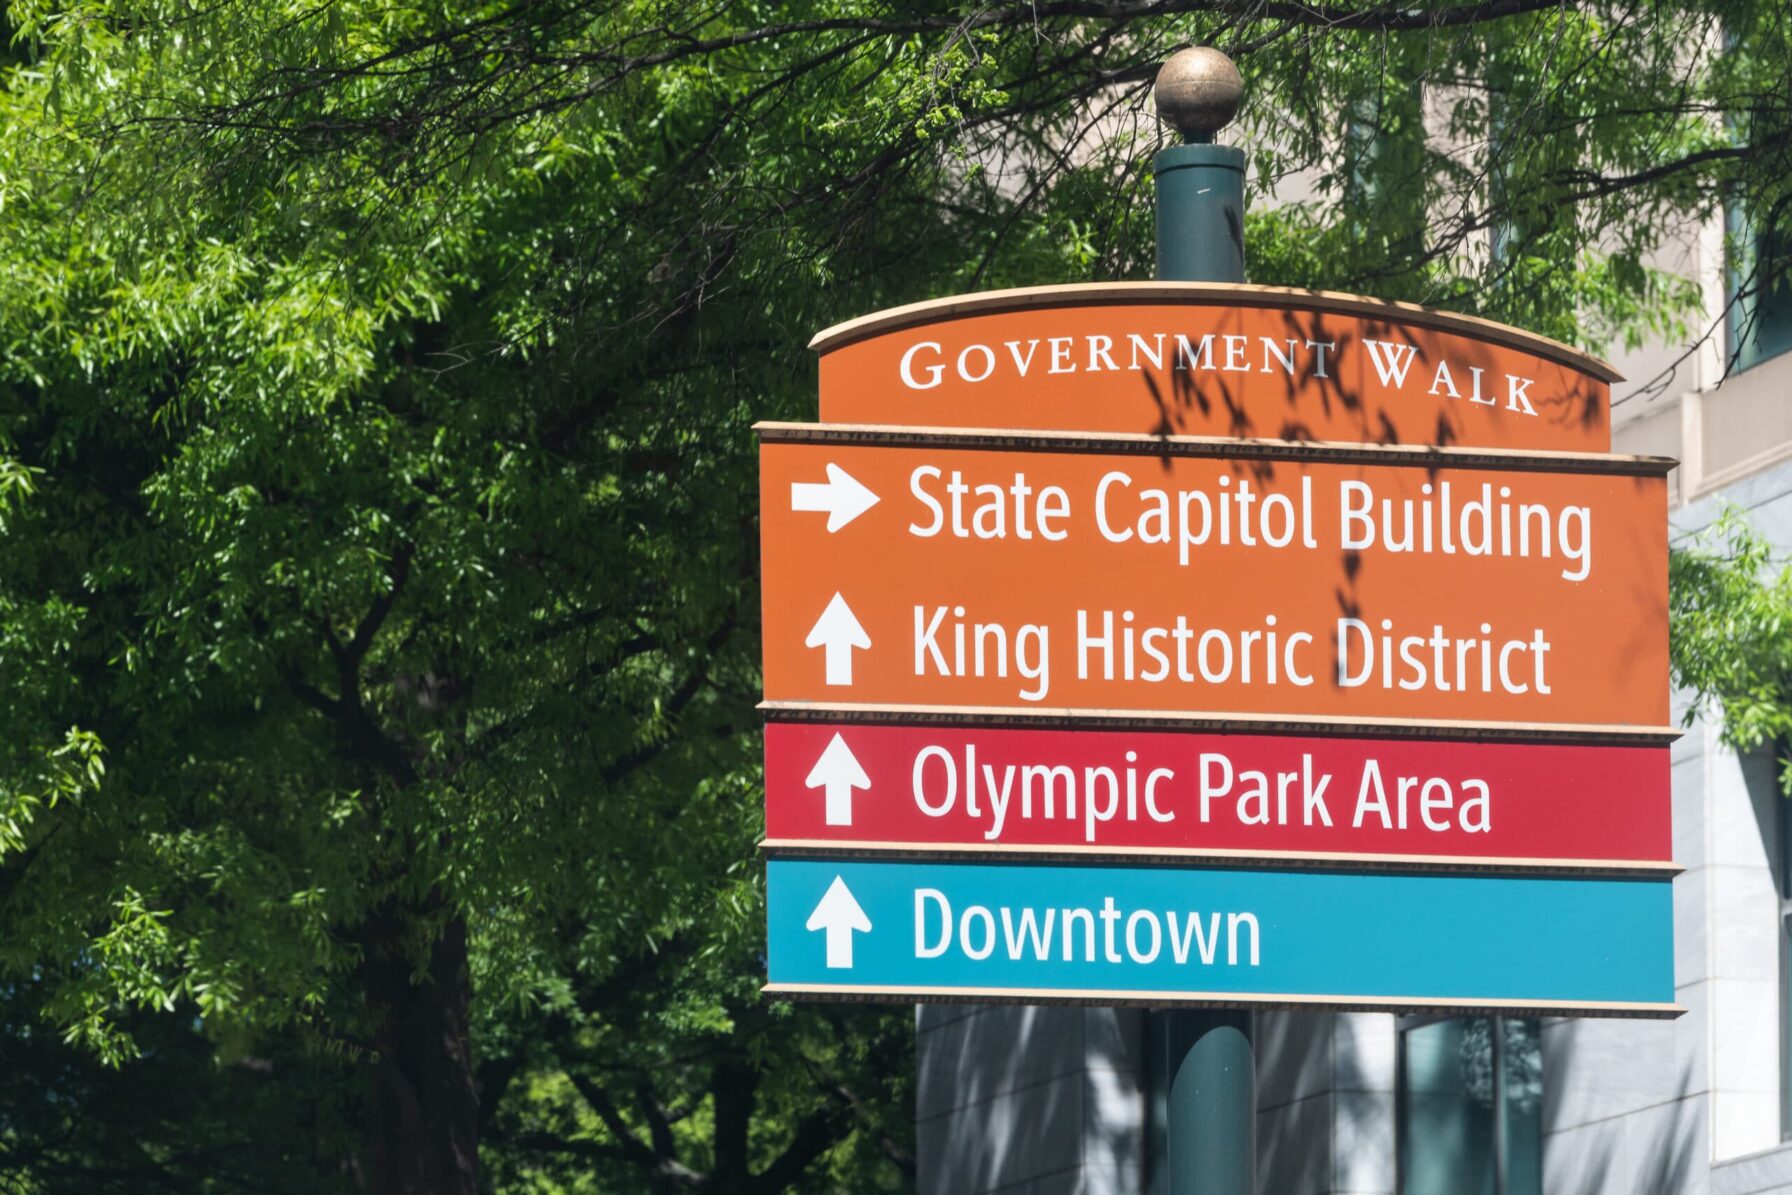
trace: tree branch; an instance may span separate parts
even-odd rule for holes
[[[676,1158],[662,1155],[650,1148],[632,1133],[608,1095],[587,1076],[573,1070],[567,1070],[568,1079],[601,1120],[628,1160],[659,1177],[682,1185],[699,1186],[703,1184],[704,1176],[680,1163]]]

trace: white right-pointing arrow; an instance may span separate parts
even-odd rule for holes
[[[837,592],[805,638],[805,647],[819,647],[825,648],[826,685],[852,685],[852,652],[854,648],[867,649],[872,645],[868,635],[848,606],[842,595]]]
[[[879,497],[837,465],[828,462],[825,469],[829,479],[827,483],[795,482],[791,484],[791,509],[795,512],[827,512],[826,531],[832,533],[847,525],[879,501]]]
[[[808,931],[826,930],[826,967],[830,969],[850,968],[853,964],[853,931],[868,932],[873,927],[865,913],[844,883],[843,877],[837,876],[806,922]]]
[[[836,733],[806,777],[805,786],[811,789],[822,787],[825,792],[825,824],[832,826],[850,826],[852,822],[852,790],[856,788],[868,789],[870,780],[840,734]]]

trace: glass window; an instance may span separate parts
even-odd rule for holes
[[[1369,253],[1366,261],[1383,264],[1422,252],[1428,220],[1429,178],[1423,114],[1423,92],[1419,84],[1387,81],[1377,94],[1361,97],[1346,109],[1343,141],[1342,204],[1348,225]]]
[[[1731,369],[1744,370],[1792,349],[1792,255],[1792,237],[1783,230],[1761,231],[1752,229],[1741,207],[1733,205],[1726,209],[1726,228],[1731,257],[1728,270],[1730,292],[1735,295],[1726,317],[1728,363]],[[1779,276],[1772,284],[1762,288],[1757,278],[1763,273]]]
[[[1539,1027],[1537,1021],[1490,1018],[1408,1019],[1401,1032],[1399,1123],[1400,1192],[1404,1195],[1541,1195],[1541,1117],[1542,1071]]]

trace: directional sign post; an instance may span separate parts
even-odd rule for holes
[[[1161,262],[1205,276],[957,296],[874,314],[819,333],[821,424],[762,424],[760,490],[769,993],[790,998],[1104,1003],[1146,1006],[1170,1071],[1165,1107],[1171,1195],[1242,1195],[1254,1189],[1252,1009],[1275,1007],[1531,1015],[1674,1016],[1668,742],[1666,475],[1673,461],[1610,455],[1609,365],[1513,327],[1369,299],[1243,284],[1240,152],[1194,143],[1158,155],[1177,205],[1160,210]],[[1236,71],[1210,52],[1185,52],[1188,132],[1202,133]]]

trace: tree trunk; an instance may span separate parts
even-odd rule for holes
[[[364,996],[375,1027],[371,1099],[368,1128],[368,1189],[378,1195],[477,1195],[478,1096],[469,1050],[468,1015],[470,988],[465,920],[458,917],[447,923],[432,947],[425,974],[417,978],[402,946],[410,910],[396,900],[377,909],[367,925],[361,970]]]

